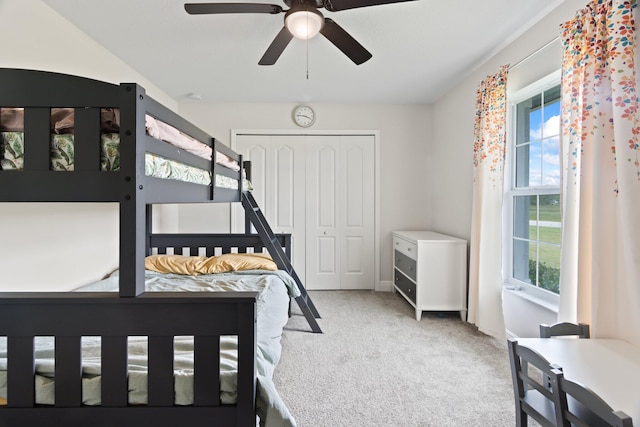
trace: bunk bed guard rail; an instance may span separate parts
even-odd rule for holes
[[[64,421],[64,426],[138,426],[142,425],[165,426],[187,425],[192,426],[229,425],[255,425],[256,355],[256,293],[162,293],[144,293],[136,298],[121,298],[115,293],[4,293],[0,299],[0,336],[7,336],[7,405],[0,408],[0,426],[52,426]],[[148,405],[128,406],[127,367],[127,339],[131,336],[148,336]],[[174,336],[194,336],[194,402],[192,406],[174,406],[173,373]],[[34,378],[35,373],[34,338],[40,336],[55,336],[55,406],[37,405],[35,401]],[[82,391],[81,340],[82,336],[101,336],[101,406],[82,406]],[[223,406],[220,401],[220,339],[221,335],[236,335],[238,340],[237,404]]]

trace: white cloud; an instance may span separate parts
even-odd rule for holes
[[[560,184],[560,173],[559,169],[555,169],[557,170],[550,171],[546,171],[545,173],[543,185],[547,186],[559,186]]]
[[[545,165],[551,165],[558,166],[559,168],[560,162],[559,155],[555,154],[546,154],[544,155],[543,156],[543,161]]]
[[[548,118],[544,123],[543,128],[533,129],[530,130],[530,140],[535,140],[539,139],[543,137],[543,135],[546,137],[554,135],[558,135],[560,131],[560,115],[555,115]]]

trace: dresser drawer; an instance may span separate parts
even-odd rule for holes
[[[397,288],[407,297],[415,304],[416,302],[416,285],[410,280],[400,272],[396,268],[394,271],[394,283]]]
[[[394,254],[394,264],[396,269],[400,270],[408,276],[415,281],[416,279],[416,261],[403,254],[403,253],[395,249]]]
[[[417,244],[395,237],[394,236],[394,241],[393,245],[394,249],[402,253],[412,259],[416,259],[417,248]]]

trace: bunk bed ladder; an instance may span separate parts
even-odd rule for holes
[[[301,294],[296,300],[297,303],[314,333],[322,333],[316,319],[321,317],[317,310],[290,261],[279,241],[273,232],[252,194],[246,191],[242,193],[242,204],[244,208],[246,217],[254,227],[278,268],[285,271],[294,279]]]

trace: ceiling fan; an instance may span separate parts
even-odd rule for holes
[[[258,65],[274,65],[293,37],[305,40],[309,39],[320,33],[331,42],[356,64],[360,65],[368,60],[373,56],[367,50],[332,19],[324,17],[318,9],[323,8],[331,13],[356,8],[403,2],[416,0],[282,0],[290,8],[286,10],[277,5],[258,3],[185,3],[185,10],[191,15],[203,14],[254,13],[277,14],[285,12],[284,25],[260,60]]]

